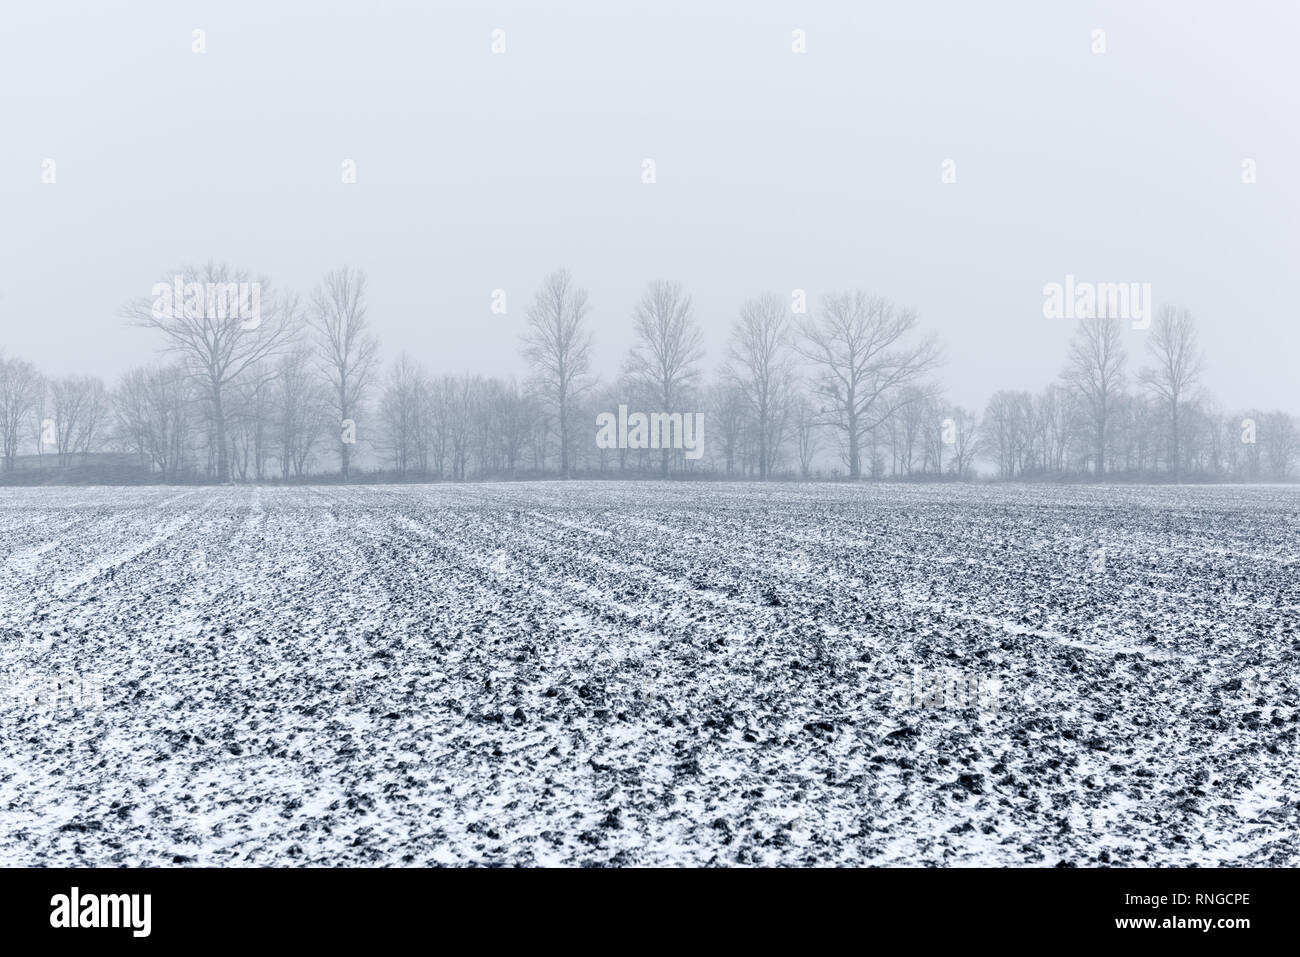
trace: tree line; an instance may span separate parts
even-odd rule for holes
[[[432,372],[405,351],[381,368],[379,343],[368,318],[366,276],[348,267],[327,273],[306,299],[275,289],[268,279],[210,263],[177,271],[177,288],[223,289],[251,283],[260,291],[256,322],[196,308],[159,309],[156,297],[130,304],[123,318],[156,333],[158,360],[130,370],[110,387],[94,376],[45,377],[28,361],[0,356],[0,452],[7,481],[29,474],[83,476],[91,463],[110,455],[143,480],[179,482],[499,479],[552,476],[969,480],[983,461],[1005,480],[1289,481],[1300,456],[1300,423],[1286,411],[1223,411],[1201,386],[1204,367],[1195,318],[1185,307],[1163,306],[1145,339],[1144,354],[1130,367],[1115,319],[1083,319],[1076,330],[1058,380],[1039,393],[997,390],[981,414],[947,402],[937,378],[943,354],[935,336],[923,334],[917,312],[861,290],[830,294],[809,311],[800,296],[759,295],[739,305],[722,362],[709,373],[692,299],[678,282],[649,282],[629,318],[635,341],[615,374],[602,379],[593,370],[589,296],[564,269],[547,275],[529,303],[520,348],[530,373],[524,379]],[[704,412],[707,425],[704,457],[692,461],[673,448],[599,448],[594,440],[596,415],[622,406],[669,413]]]

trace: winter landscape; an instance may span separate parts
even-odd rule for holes
[[[301,948],[331,909],[410,911],[373,873],[312,875],[303,868],[393,867],[417,901],[448,902],[426,866],[946,868],[924,887],[891,869],[850,892],[897,922],[938,924],[958,898],[972,906],[960,934],[1063,921],[1054,898],[1079,877],[1121,892],[1073,908],[1095,922],[1135,898],[1215,890],[1141,868],[1233,868],[1227,893],[1263,896],[1256,869],[1300,866],[1300,331],[1289,287],[1300,249],[1298,7],[1269,0],[966,4],[597,2],[459,4],[137,0],[127,5],[9,3],[0,22],[0,868],[114,868],[58,880],[72,931],[76,887],[105,900],[140,867],[158,887],[159,939],[213,924],[207,905],[269,878],[276,888],[226,922],[236,936],[264,909]],[[1045,881],[1015,868],[1091,868]],[[493,899],[518,927],[535,926],[517,905]]]
[[[593,482],[284,488],[7,489],[0,493],[0,644],[6,684],[0,706],[0,863],[82,865],[778,864],[873,865],[1295,865],[1299,857],[1300,490],[1293,487],[1083,487]]]

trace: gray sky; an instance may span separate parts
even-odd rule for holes
[[[517,348],[526,304],[544,273],[563,264],[590,291],[598,368],[612,374],[630,340],[630,311],[648,279],[681,279],[705,328],[710,370],[722,360],[728,327],[744,297],[804,287],[814,302],[825,292],[858,286],[913,307],[946,344],[948,396],[978,408],[997,387],[1040,388],[1060,373],[1072,323],[1042,317],[1043,283],[1079,280],[1151,282],[1155,301],[1187,304],[1199,318],[1210,386],[1227,406],[1299,407],[1300,326],[1287,282],[1300,259],[1298,4],[1282,3],[653,2],[479,3],[170,2],[7,4],[0,36],[0,346],[54,374],[95,372],[109,378],[153,358],[157,339],[120,321],[120,309],[181,263],[226,260],[305,294],[329,267],[360,266],[371,278],[371,315],[388,363],[404,347],[434,371],[523,372]],[[508,314],[490,313],[492,289],[507,290]],[[57,183],[41,184],[42,160],[56,160]],[[807,54],[792,54],[792,30],[806,30]],[[656,161],[657,183],[640,182],[644,158]],[[357,183],[341,183],[343,160],[356,160]],[[1142,333],[1127,331],[1130,359],[1140,358]],[[191,52],[193,29],[206,30],[206,54]],[[1258,183],[1242,183],[1242,161],[1255,160]],[[943,160],[956,162],[957,183],[941,183]],[[505,30],[506,53],[492,54],[492,30]],[[1092,30],[1105,30],[1106,53],[1092,53]]]

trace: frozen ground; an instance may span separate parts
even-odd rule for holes
[[[0,708],[0,865],[647,864],[1300,864],[1300,490],[1281,488],[1067,488],[558,484],[287,489],[0,490]],[[922,707],[895,695],[894,677],[947,671],[980,681],[997,707]],[[103,674],[103,704],[49,694],[50,676]]]

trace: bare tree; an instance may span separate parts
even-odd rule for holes
[[[709,391],[709,406],[711,418],[714,423],[713,430],[721,455],[726,475],[731,476],[739,463],[748,420],[748,404],[743,391],[733,382],[727,380],[712,385]]]
[[[904,476],[911,476],[913,469],[913,455],[921,435],[925,393],[919,388],[910,386],[900,391],[898,407],[889,421],[894,426],[891,437],[896,447],[896,458]]]
[[[806,395],[799,394],[793,404],[793,419],[801,479],[807,480],[810,476],[812,462],[818,450],[819,417],[816,409]]]
[[[448,456],[451,410],[454,381],[450,376],[444,375],[429,382],[424,399],[421,421],[424,429],[421,445],[425,449],[429,465],[438,478],[444,477]]]
[[[950,408],[948,416],[951,420],[952,431],[950,469],[960,480],[968,477],[975,452],[978,447],[978,422],[973,414],[960,406]]]
[[[119,441],[167,479],[176,477],[184,471],[194,429],[194,408],[193,379],[181,365],[168,367],[131,370],[124,378],[114,394],[113,403]]]
[[[698,362],[703,358],[702,333],[693,318],[690,297],[685,295],[679,283],[657,279],[647,287],[634,313],[637,342],[632,348],[625,366],[625,373],[651,396],[661,412],[687,411],[679,407],[699,375]],[[664,479],[669,475],[670,451],[665,444],[661,452],[661,468]]]
[[[146,369],[132,369],[121,380],[113,392],[111,399],[114,416],[114,432],[117,444],[122,448],[138,456],[144,466],[151,466],[147,414],[147,391],[145,385]]]
[[[921,430],[923,451],[922,474],[932,473],[941,475],[943,471],[944,457],[949,441],[947,430],[948,410],[939,396],[927,396],[922,402],[923,413]]]
[[[980,433],[983,453],[997,461],[999,477],[1009,479],[1023,474],[1033,463],[1033,396],[1026,391],[1000,390],[990,398],[984,416],[984,424]]]
[[[310,355],[306,348],[300,348],[282,357],[272,384],[270,396],[271,416],[274,433],[272,443],[282,478],[302,477],[318,445],[339,432],[332,425],[331,405],[332,395],[312,368]]]
[[[378,341],[370,331],[366,313],[366,278],[364,273],[344,267],[327,273],[313,293],[307,319],[313,331],[320,368],[331,391],[340,430],[338,448],[343,479],[349,478],[352,447],[341,435],[342,423],[357,419],[372,386],[377,364]]]
[[[218,481],[229,481],[229,450],[227,438],[227,400],[232,383],[265,359],[277,355],[290,344],[297,331],[297,307],[295,299],[274,294],[267,279],[250,280],[248,273],[209,263],[201,268],[185,267],[154,287],[154,295],[131,306],[126,314],[139,325],[162,332],[166,349],[182,358],[198,380],[208,400],[215,434],[213,440]],[[172,301],[170,293],[174,281],[183,287],[184,303]],[[256,295],[256,310],[232,308],[232,297],[238,297],[242,306],[252,305]],[[245,300],[244,291],[252,291]]]
[[[532,400],[522,393],[514,380],[499,384],[493,393],[494,411],[502,462],[506,474],[513,475],[522,458],[524,449],[536,415],[536,409]]]
[[[467,478],[469,457],[475,410],[481,385],[480,379],[466,373],[458,377],[452,378],[446,387],[447,410],[446,424],[450,450],[452,479],[462,481]]]
[[[55,428],[55,450],[59,467],[66,467],[71,464],[74,456],[81,455],[83,460],[94,448],[104,421],[107,404],[103,383],[95,377],[63,377],[50,382],[49,389],[51,418]]]
[[[723,374],[740,389],[751,412],[757,448],[756,453],[759,477],[766,480],[771,474],[785,434],[793,388],[793,364],[790,346],[790,330],[783,301],[771,293],[743,303],[738,319],[733,326],[727,364]]]
[[[406,352],[402,352],[394,364],[380,402],[380,411],[385,444],[393,466],[399,475],[405,475],[414,468],[418,468],[418,451],[422,430],[421,416],[424,407],[423,394],[427,386],[425,374],[411,359]]]
[[[1289,478],[1292,464],[1300,453],[1300,430],[1294,417],[1285,412],[1278,410],[1263,416],[1260,421],[1260,436],[1262,440],[1264,459],[1269,477],[1277,481],[1285,481]]]
[[[43,463],[45,454],[49,452],[57,452],[57,438],[53,428],[54,424],[50,416],[50,406],[49,381],[45,376],[38,374],[32,398],[31,416],[28,423],[33,447],[39,462]]]
[[[1181,470],[1181,413],[1191,391],[1197,384],[1203,369],[1203,358],[1196,347],[1197,335],[1195,321],[1189,310],[1180,307],[1162,306],[1147,343],[1147,349],[1155,364],[1141,372],[1140,379],[1167,407],[1170,426],[1169,468],[1176,482]]]
[[[1046,473],[1061,473],[1065,467],[1065,456],[1070,437],[1071,408],[1069,393],[1058,384],[1052,384],[1032,400],[1032,424],[1039,465]]]
[[[35,411],[38,395],[43,388],[43,382],[39,372],[32,363],[19,359],[5,359],[0,356],[0,448],[3,452],[6,472],[13,470],[20,445],[23,429]]]
[[[1100,476],[1105,472],[1107,447],[1110,437],[1111,417],[1123,389],[1125,356],[1120,343],[1120,327],[1116,321],[1105,318],[1082,319],[1078,330],[1070,345],[1069,360],[1066,372],[1066,381],[1079,399],[1091,431],[1096,474]]]
[[[861,447],[863,439],[917,396],[906,387],[920,387],[921,379],[939,362],[939,347],[933,338],[911,343],[919,319],[912,310],[898,310],[890,301],[858,291],[825,296],[819,320],[809,319],[800,325],[799,353],[814,365],[813,387],[815,395],[829,407],[828,424],[844,433],[850,479],[861,477]]]
[[[279,372],[278,367],[271,367],[269,363],[257,363],[233,383],[231,407],[229,417],[229,431],[233,466],[241,481],[264,480],[273,442],[273,391]]]
[[[563,478],[570,478],[572,457],[571,444],[571,421],[574,402],[587,387],[592,337],[584,322],[589,310],[587,292],[575,287],[568,272],[561,269],[552,273],[546,278],[527,311],[528,330],[524,338],[524,355],[534,369],[533,385],[556,417],[560,455],[560,471]]]

